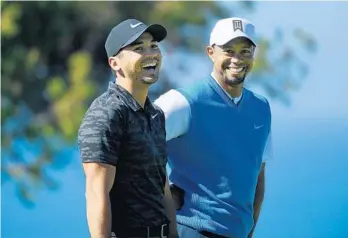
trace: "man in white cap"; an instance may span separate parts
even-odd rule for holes
[[[265,179],[265,163],[271,154],[271,110],[267,99],[243,87],[244,81],[248,73],[252,70],[256,45],[254,25],[245,19],[237,18],[219,19],[211,33],[209,45],[206,49],[207,54],[214,64],[211,74],[190,86],[170,91],[159,97],[155,102],[165,113],[168,148],[168,172],[173,196],[177,202],[177,217],[179,237],[189,238],[200,237],[218,237],[241,238],[252,237],[259,214],[264,195]]]

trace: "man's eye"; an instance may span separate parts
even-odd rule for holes
[[[225,50],[226,53],[232,54],[233,52],[233,50]]]
[[[158,49],[158,45],[152,45],[153,50],[154,49]]]
[[[133,50],[139,51],[143,50],[143,47],[137,47]]]
[[[249,50],[243,50],[242,53],[243,55],[247,55],[253,53]]]

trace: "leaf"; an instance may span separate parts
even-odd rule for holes
[[[13,37],[19,32],[20,28],[20,27],[17,22],[21,15],[21,9],[22,11],[20,4],[6,4],[6,5],[2,7],[1,26],[1,31],[2,37],[8,38],[12,38]]]
[[[47,88],[46,89],[50,99],[53,100],[57,99],[63,95],[65,88],[66,90],[65,84],[63,78],[59,77],[60,76],[56,76],[51,78],[48,80]]]

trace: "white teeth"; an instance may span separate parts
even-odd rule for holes
[[[155,67],[157,64],[157,62],[150,62],[142,65],[144,66],[142,67]]]
[[[245,67],[241,67],[237,68],[230,67],[230,70],[234,73],[239,73],[243,71]]]

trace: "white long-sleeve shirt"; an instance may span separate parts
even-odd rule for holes
[[[179,92],[173,89],[160,96],[154,103],[161,108],[165,115],[166,121],[166,140],[168,141],[184,134],[188,131],[190,123],[191,115],[191,110],[190,105],[186,98]],[[270,131],[266,144],[263,156],[263,162],[273,157],[272,135]],[[238,103],[241,99],[242,95],[237,98],[233,98],[224,90],[234,103]]]

